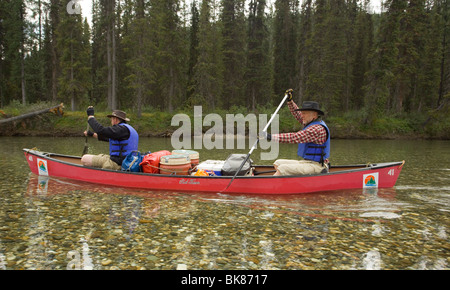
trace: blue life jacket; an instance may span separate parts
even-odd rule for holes
[[[130,152],[139,150],[138,149],[138,147],[139,137],[135,129],[131,126],[125,123],[121,123],[118,125],[124,126],[128,128],[130,132],[130,135],[128,139],[119,141],[120,140],[109,139],[110,149],[110,156],[117,156],[121,159],[125,158]]]
[[[325,144],[305,143],[299,143],[298,147],[298,151],[297,155],[304,158],[302,159],[315,161],[323,164],[325,159],[329,158],[330,154],[330,133],[328,128],[326,124],[322,120],[318,121],[317,120],[308,124],[303,130],[313,125],[319,125],[323,126],[326,130],[327,134],[327,138]]]

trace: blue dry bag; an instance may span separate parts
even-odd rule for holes
[[[140,165],[139,165],[142,161],[143,157],[142,157],[140,152],[138,151],[133,151],[129,153],[124,160],[123,159],[121,170],[123,171],[138,172],[142,171],[140,169]]]

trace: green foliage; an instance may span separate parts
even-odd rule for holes
[[[371,11],[369,1],[322,0],[278,0],[270,2],[266,0],[196,0],[188,8],[183,0],[93,0],[92,28],[78,15],[69,15],[66,10],[67,0],[18,1],[0,1],[0,108],[5,108],[9,104],[49,102],[66,104],[66,110],[81,110],[88,105],[93,105],[101,111],[122,108],[135,115],[141,126],[161,132],[170,126],[170,116],[179,111],[192,112],[193,107],[201,105],[205,112],[215,112],[221,115],[247,111],[271,113],[286,89],[293,87],[297,104],[307,100],[318,101],[327,113],[327,119],[339,136],[426,135],[441,137],[447,135],[439,133],[447,127],[447,119],[440,108],[447,102],[445,97],[450,91],[450,49],[449,0],[386,0],[380,13]],[[280,120],[280,130],[291,131],[300,127],[284,108]]]
[[[61,101],[70,104],[71,110],[77,110],[79,104],[86,104],[88,93],[91,86],[90,67],[90,55],[89,28],[87,22],[83,24],[81,16],[77,14],[72,15],[63,13],[60,22],[56,29],[56,38],[57,46],[60,52],[60,60],[61,74],[58,80],[59,91],[58,94]]]

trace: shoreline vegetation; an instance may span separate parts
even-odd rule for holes
[[[92,22],[76,11],[77,1],[43,0],[39,1],[0,1],[0,106],[0,119],[38,111],[28,109],[46,102],[48,106],[64,103],[67,111],[63,117],[42,114],[33,118],[0,122],[0,136],[81,136],[86,127],[85,109],[93,104],[100,122],[109,123],[106,116],[113,108],[126,111],[141,136],[169,136],[178,129],[170,124],[175,114],[185,114],[193,120],[194,106],[202,106],[202,116],[213,113],[222,118],[229,114],[272,114],[286,89],[294,89],[293,99],[299,106],[306,100],[318,102],[326,114],[324,119],[331,130],[332,138],[386,139],[407,138],[450,139],[450,0],[385,0],[380,10],[375,12],[368,1],[320,0],[253,0],[187,1],[181,0],[143,1],[108,1],[92,0]],[[285,107],[280,113],[279,132],[293,132],[301,128]],[[255,134],[251,122],[250,136]],[[202,125],[203,133],[210,128]]]
[[[332,139],[419,139],[450,140],[450,119],[449,108],[443,110],[435,111],[424,114],[407,114],[381,117],[377,118],[367,118],[370,113],[362,111],[345,113],[339,116],[325,115],[324,119],[330,128],[332,135]],[[16,121],[2,124],[0,128],[0,136],[82,137],[86,126],[87,119],[85,111],[64,111],[63,115],[47,113]],[[125,110],[131,121],[129,122],[138,132],[141,137],[169,137],[182,125],[172,126],[171,122],[174,115],[179,114],[187,114],[191,121],[191,127],[194,123],[194,108],[186,108],[172,113],[164,111],[148,109],[142,112],[140,118],[131,110]],[[245,107],[233,107],[229,110],[217,110],[213,112],[203,111],[202,123],[206,114],[213,113],[218,114],[224,121],[224,128],[227,114],[237,115],[241,113],[244,117],[251,113],[256,115],[263,114],[270,116],[273,112],[273,107],[258,107],[255,111],[249,112]],[[39,110],[49,105],[47,102],[25,106],[19,105],[5,107],[0,112],[0,120],[17,116]],[[292,117],[286,105],[279,112],[279,133],[294,132],[300,130],[302,126]],[[95,117],[105,126],[109,126],[109,120],[107,116],[111,111],[96,111]],[[203,134],[212,127],[203,125],[202,128]],[[247,121],[246,125],[247,137],[249,133]]]

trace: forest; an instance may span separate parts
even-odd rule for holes
[[[140,118],[143,112],[159,111],[172,113],[202,104],[204,111],[235,110],[253,111],[279,103],[286,89],[294,88],[295,102],[313,100],[319,102],[328,116],[356,115],[367,123],[383,115],[400,116],[428,115],[447,109],[450,96],[450,5],[448,0],[384,0],[381,11],[373,12],[368,0],[195,0],[81,0],[92,1],[92,24],[79,13],[69,13],[68,0],[1,0],[0,5],[0,108],[13,104],[31,104],[41,102],[56,104],[63,102],[70,111],[83,111],[90,104],[102,110],[122,109],[130,111]]]

